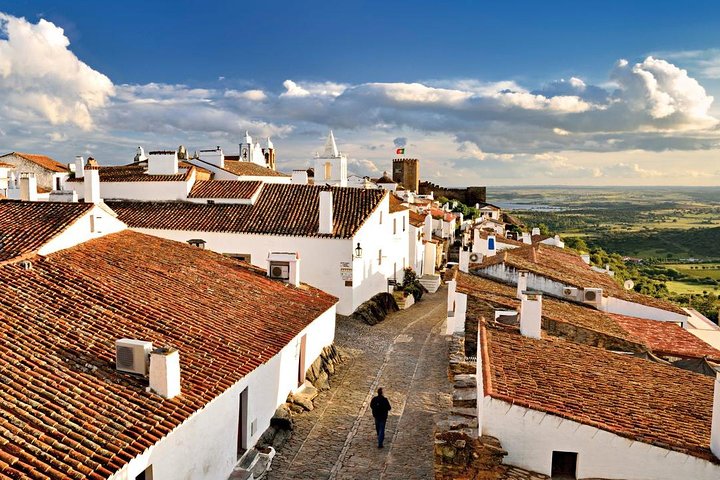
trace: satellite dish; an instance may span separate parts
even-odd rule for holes
[[[633,289],[635,284],[634,283],[632,280],[629,279],[624,282],[624,288],[627,290],[631,290]]]

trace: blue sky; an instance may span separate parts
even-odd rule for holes
[[[352,2],[164,2],[16,1],[0,6],[0,93],[10,99],[0,110],[0,150],[33,150],[67,162],[76,154],[95,154],[104,164],[129,161],[137,144],[153,149],[187,144],[191,149],[218,144],[232,154],[245,128],[257,137],[272,135],[282,170],[306,165],[329,127],[334,129],[341,148],[349,154],[354,172],[376,176],[388,169],[395,145],[406,144],[409,155],[420,157],[423,177],[444,184],[720,184],[720,163],[716,159],[720,113],[712,97],[720,94],[720,6],[712,2],[580,2],[378,1]]]

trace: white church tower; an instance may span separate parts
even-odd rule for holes
[[[249,134],[247,130],[242,142],[239,146],[239,160],[242,161],[251,162],[264,167],[268,167],[268,162],[262,149],[259,142],[253,143],[252,137]]]
[[[347,156],[339,152],[335,140],[332,130],[330,130],[322,154],[316,153],[314,161],[314,183],[317,185],[327,185],[347,187]]]

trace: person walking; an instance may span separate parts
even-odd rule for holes
[[[383,390],[380,386],[377,391],[377,396],[373,397],[370,403],[370,405],[375,422],[378,444],[378,448],[383,448],[385,429],[388,414],[391,409],[391,405],[387,399],[383,394]]]

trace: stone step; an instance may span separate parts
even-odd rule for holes
[[[450,410],[451,415],[456,416],[460,416],[472,418],[476,418],[478,413],[476,408],[454,407],[453,406]]]
[[[254,466],[258,459],[258,455],[259,453],[256,449],[252,448],[243,455],[238,463],[236,468],[245,470],[249,470]]]
[[[477,380],[475,374],[456,374],[453,380],[453,384],[455,388],[477,388]]]
[[[454,389],[453,396],[453,407],[476,408],[477,406],[477,390],[474,388],[467,388],[463,389]]]
[[[429,293],[435,293],[439,288],[441,284],[441,277],[438,275],[424,275],[420,277],[419,282],[427,289]]]

